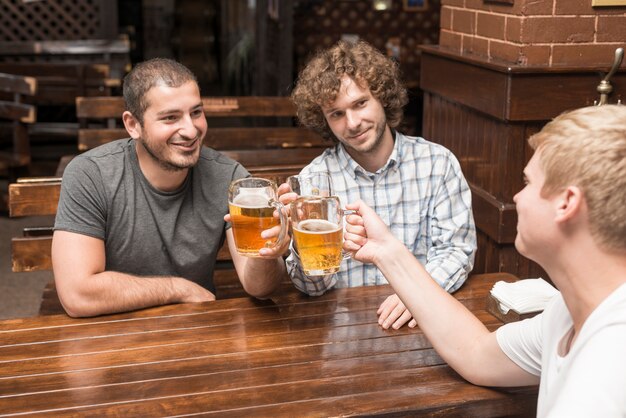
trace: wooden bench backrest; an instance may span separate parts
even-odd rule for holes
[[[10,121],[12,125],[12,142],[13,148],[10,153],[3,152],[0,156],[0,160],[9,167],[24,166],[30,162],[30,145],[28,137],[27,124],[33,124],[36,120],[36,110],[34,106],[23,103],[23,97],[34,96],[37,92],[37,83],[36,78],[0,73],[0,92],[7,96],[7,100],[0,100],[0,119]]]
[[[51,62],[72,64],[83,63],[105,63],[111,66],[111,77],[121,79],[128,70],[130,65],[130,43],[128,38],[123,35],[116,39],[55,40],[35,41],[0,41],[0,62]]]
[[[293,126],[242,126],[247,119],[283,118],[282,125],[292,125],[295,114],[295,108],[289,97],[204,97],[203,101],[205,114],[208,119],[209,128],[205,140],[205,145],[223,152],[230,157],[240,162],[247,168],[286,164],[299,164],[303,167],[322,152],[330,144],[318,135],[306,128]],[[95,97],[91,98],[76,98],[77,116],[81,124],[78,136],[79,150],[84,151],[117,139],[129,137],[121,122],[121,115],[124,110],[124,102],[122,97]],[[238,126],[219,126],[230,119],[235,119]],[[92,125],[95,120],[100,121],[100,127]]]
[[[38,89],[37,93],[30,102],[37,104],[53,104],[74,105],[76,97],[89,96],[111,96],[111,88],[121,86],[121,80],[110,77],[110,68],[108,64],[82,63],[78,64],[56,63],[12,63],[0,62],[0,72],[9,74],[33,77],[38,80]]]

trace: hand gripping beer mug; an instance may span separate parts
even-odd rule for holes
[[[261,178],[250,177],[233,181],[229,188],[229,210],[231,217],[231,222],[235,243],[239,254],[250,257],[259,257],[259,249],[264,248],[272,248],[281,246],[286,238],[289,225],[287,216],[283,211],[284,206],[277,200],[277,187],[273,181]],[[278,225],[282,226],[278,238],[266,240],[261,237],[261,232]],[[279,220],[273,216],[275,209],[279,215]]]
[[[350,257],[342,251],[344,234],[343,223],[344,216],[354,212],[341,209],[339,198],[335,196],[325,197],[318,197],[310,196],[297,198],[290,206],[291,219],[293,235],[304,273],[308,275],[323,275],[335,273],[339,270],[342,259]]]
[[[312,173],[289,176],[287,181],[292,191],[296,193],[299,196],[332,196],[332,184],[330,175],[326,172],[312,172]]]

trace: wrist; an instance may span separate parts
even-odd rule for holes
[[[379,250],[375,252],[373,259],[373,264],[377,266],[379,269],[384,266],[395,258],[399,256],[402,252],[407,250],[403,243],[396,239],[392,239],[380,246]]]

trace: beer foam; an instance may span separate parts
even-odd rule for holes
[[[294,228],[302,232],[318,234],[333,232],[338,230],[342,228],[338,225],[327,220],[319,219],[310,219],[302,221]]]
[[[243,208],[265,208],[270,206],[268,202],[269,198],[265,193],[244,193],[236,196],[233,200],[232,204],[236,205]]]

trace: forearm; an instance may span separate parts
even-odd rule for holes
[[[490,333],[480,321],[456,299],[450,295],[435,282],[416,258],[397,240],[381,249],[374,262],[387,279],[433,345],[437,352],[456,370],[464,376],[473,374],[476,367],[480,367],[482,354],[480,347],[481,339],[488,337]]]
[[[197,285],[185,279],[177,277],[140,277],[117,272],[105,271],[88,277],[70,286],[57,286],[61,301],[68,315],[75,317],[83,317],[135,310],[148,307],[180,302],[184,302],[186,298]]]
[[[287,279],[287,273],[285,264],[282,258],[265,259],[261,258],[248,258],[245,263],[244,271],[240,278],[245,291],[252,296],[259,298],[265,298],[275,291],[281,281]]]

